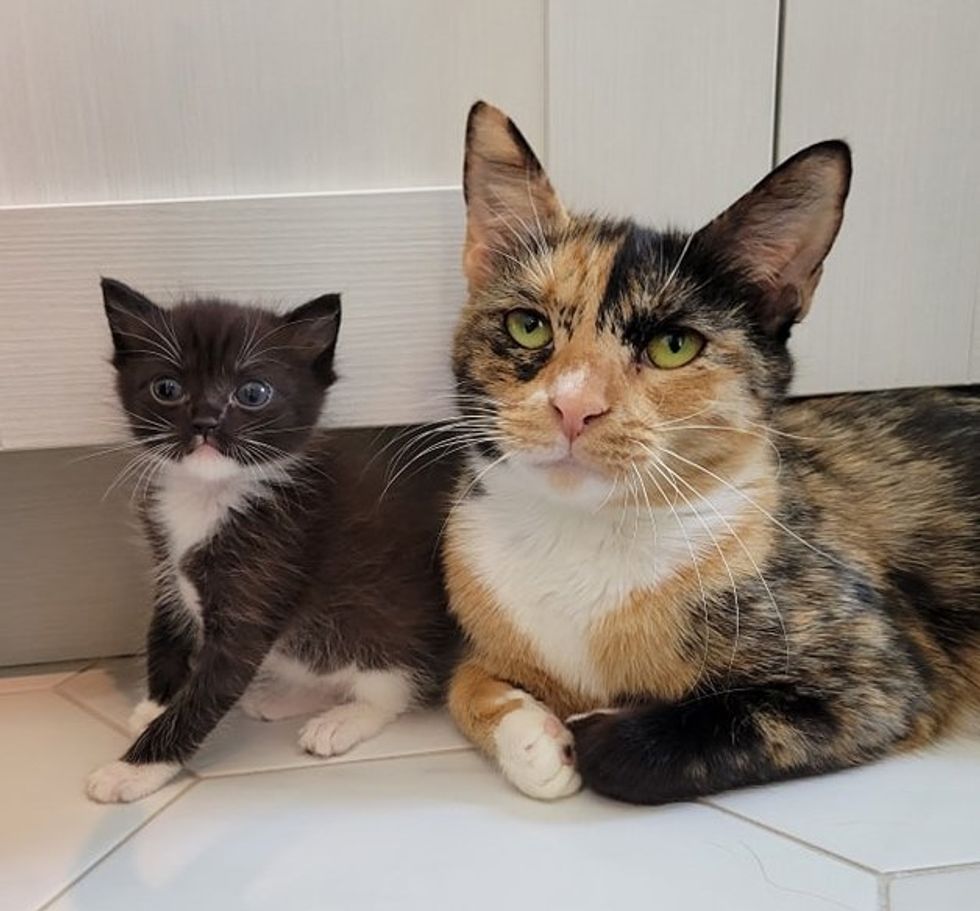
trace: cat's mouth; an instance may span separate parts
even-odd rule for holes
[[[192,439],[184,458],[187,459],[193,459],[199,461],[207,461],[219,458],[224,458],[225,454],[217,442],[212,438],[209,439],[197,436]]]

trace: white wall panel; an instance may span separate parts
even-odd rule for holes
[[[14,449],[93,444],[118,437],[110,422],[117,411],[107,357],[111,348],[98,283],[100,274],[120,278],[165,303],[189,292],[209,293],[287,307],[327,291],[342,291],[344,314],[338,350],[340,379],[327,405],[330,422],[350,426],[406,423],[447,415],[450,402],[440,395],[450,388],[449,350],[456,316],[465,296],[459,260],[464,211],[459,190],[440,190],[38,208],[0,210],[0,412],[3,446]]]
[[[560,0],[549,5],[549,165],[558,189],[570,207],[634,216],[655,223],[694,227],[711,218],[763,175],[771,159],[778,7],[776,0],[659,0],[617,0],[611,4],[589,0]]]
[[[971,343],[980,348],[972,327],[980,295],[980,58],[980,5],[973,0],[860,0],[792,0],[786,4],[780,154],[786,156],[805,144],[832,136],[845,137],[853,146],[855,174],[845,222],[808,319],[798,330],[799,391],[822,391],[965,382],[969,374]],[[978,378],[979,355],[974,353],[974,378]]]
[[[544,76],[543,0],[199,0],[4,0],[0,5],[0,204],[102,201],[458,184],[464,116],[471,102],[481,95],[513,111],[534,141],[542,135]]]

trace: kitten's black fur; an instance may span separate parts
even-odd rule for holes
[[[456,651],[457,629],[446,613],[436,546],[452,464],[444,459],[406,477],[381,499],[386,462],[369,455],[384,439],[375,430],[329,435],[314,429],[328,388],[334,380],[333,357],[340,317],[340,296],[327,294],[285,315],[215,300],[192,300],[164,310],[120,282],[107,279],[101,284],[114,343],[118,392],[136,438],[144,440],[154,480],[142,486],[141,510],[158,569],[156,604],[148,638],[148,687],[150,699],[167,706],[127,751],[123,759],[132,764],[184,762],[246,690],[271,650],[319,675],[354,665],[359,670],[402,669],[414,687],[416,704],[440,697]],[[201,540],[181,552],[175,541],[174,504],[165,506],[173,485],[186,484],[188,498],[231,496],[238,489],[246,491]],[[255,379],[271,386],[272,398],[264,408],[251,411],[237,403],[235,390]],[[163,376],[180,382],[182,401],[161,404],[152,389]],[[185,602],[188,583],[201,601],[199,614]],[[222,454],[199,452],[203,441]]]

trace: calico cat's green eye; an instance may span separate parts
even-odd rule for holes
[[[670,329],[656,334],[647,346],[646,353],[651,363],[658,368],[667,369],[679,368],[691,362],[701,351],[705,343],[704,337],[690,329]]]
[[[523,347],[529,349],[539,349],[544,347],[552,341],[553,335],[551,325],[544,316],[531,310],[523,309],[518,309],[508,312],[505,322],[507,330],[513,340]]]

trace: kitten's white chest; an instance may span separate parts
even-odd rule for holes
[[[721,534],[720,521],[707,509],[698,517],[656,509],[610,510],[597,514],[562,507],[540,499],[513,495],[501,484],[484,496],[467,501],[459,510],[458,528],[468,561],[482,583],[493,593],[497,604],[517,630],[525,636],[545,668],[565,684],[601,700],[611,697],[591,656],[590,643],[597,621],[623,607],[633,591],[653,589],[713,544],[708,534]]]
[[[189,551],[210,539],[235,511],[244,511],[249,501],[260,495],[260,483],[244,478],[209,480],[174,472],[164,480],[156,490],[153,515],[166,534],[168,570],[185,609],[196,620],[200,620],[201,600],[195,586],[180,568],[180,562]]]

